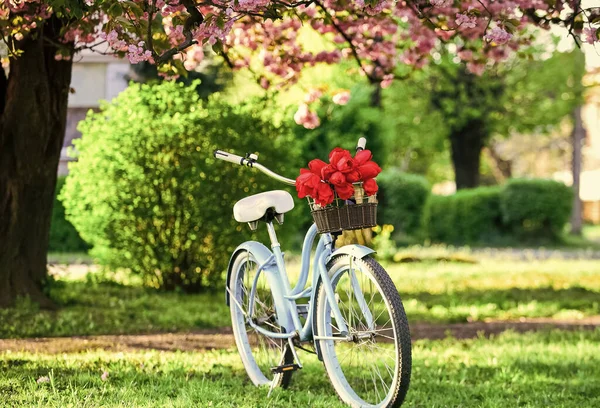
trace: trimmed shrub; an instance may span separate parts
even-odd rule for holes
[[[80,236],[75,228],[65,217],[65,209],[61,201],[56,198],[62,189],[65,183],[65,177],[58,177],[55,190],[55,197],[53,206],[48,250],[54,252],[79,252],[86,251],[90,248]]]
[[[542,238],[556,239],[562,233],[571,213],[572,208],[573,192],[571,188],[558,181],[542,179],[512,179],[505,185],[500,197],[500,204],[503,216],[503,221],[509,230],[519,238]]]
[[[111,103],[104,103],[98,113],[90,112],[80,127],[83,137],[75,142],[78,161],[72,164],[62,197],[70,219],[85,240],[94,245],[90,253],[105,267],[111,269],[125,269],[141,276],[147,285],[168,290],[179,288],[195,292],[221,283],[232,249],[251,236],[248,226],[236,223],[231,212],[234,202],[246,196],[272,189],[282,189],[283,185],[254,170],[214,159],[213,152],[217,148],[243,155],[247,152],[260,153],[260,161],[280,174],[297,175],[299,151],[289,129],[272,123],[269,113],[258,103],[233,106],[216,96],[202,102],[193,87],[170,82],[157,85],[132,85]],[[281,231],[295,234],[294,225],[288,225]],[[286,217],[286,224],[293,224],[295,217]],[[304,205],[294,210],[306,210]]]
[[[380,225],[389,224],[394,226],[395,231],[399,231],[408,234],[412,234],[418,231],[421,224],[421,220],[425,204],[430,191],[430,186],[424,176],[405,173],[396,168],[391,168],[383,171],[377,178],[380,189],[378,193],[378,199],[380,203],[378,211],[378,220]]]
[[[504,233],[500,208],[500,200],[501,188],[493,186],[460,191],[450,196],[431,195],[426,205],[423,218],[424,231],[427,237],[433,241],[455,244],[460,244],[478,242],[492,242]]]

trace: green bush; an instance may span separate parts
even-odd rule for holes
[[[502,211],[504,223],[511,232],[520,238],[545,238],[554,239],[560,236],[571,214],[573,195],[572,189],[560,182],[552,180],[536,179],[513,179],[508,182],[504,188],[500,197],[500,204]]]
[[[231,106],[217,96],[201,101],[194,88],[169,82],[158,85],[132,85],[111,103],[103,103],[99,113],[90,112],[80,127],[83,137],[75,143],[78,161],[72,164],[62,197],[71,220],[84,239],[94,245],[90,254],[108,269],[125,269],[141,276],[147,285],[169,290],[179,288],[189,291],[197,291],[220,283],[233,247],[250,237],[247,226],[236,223],[231,213],[234,202],[248,195],[284,186],[257,171],[213,159],[213,150],[219,148],[243,155],[247,152],[260,152],[260,161],[277,172],[292,176],[297,174],[299,152],[289,129],[272,123],[263,107],[256,103]],[[281,230],[295,232],[293,224]],[[294,217],[288,217],[285,223],[290,224]]]
[[[380,203],[378,213],[378,223],[382,225],[389,224],[394,226],[395,231],[410,234],[416,233],[420,226],[424,207],[430,191],[430,187],[427,181],[423,176],[410,174],[405,173],[396,168],[385,169],[377,178],[379,188],[378,199]]]
[[[48,250],[52,252],[79,252],[86,251],[90,248],[82,239],[75,228],[65,217],[65,209],[61,201],[56,198],[65,184],[65,177],[58,177],[55,190],[55,198],[53,206]]]
[[[480,242],[493,242],[504,233],[500,208],[500,199],[501,189],[497,187],[480,187],[480,188],[460,191],[453,195],[445,196],[431,195],[426,205],[423,218],[423,226],[427,237],[433,241],[457,244]]]

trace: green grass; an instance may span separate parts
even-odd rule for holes
[[[312,355],[300,354],[305,368],[296,374],[289,390],[278,390],[267,400],[267,390],[253,387],[247,378],[236,351],[231,350],[188,353],[155,351],[124,353],[94,351],[78,354],[46,355],[15,352],[0,354],[0,406],[80,407],[189,407],[193,406],[234,407],[341,407],[321,364]],[[411,386],[405,405],[409,407],[600,407],[600,330],[583,332],[552,331],[519,335],[508,332],[492,339],[417,341],[413,349],[413,370]],[[36,383],[39,377],[48,377],[48,383]],[[100,377],[105,370],[109,374],[105,382]]]
[[[517,319],[523,317],[550,317],[560,319],[576,319],[600,314],[600,262],[580,260],[515,261],[484,259],[478,263],[470,264],[451,262],[426,262],[386,265],[387,269],[401,293],[410,322],[422,321],[446,323],[496,319]],[[89,278],[82,280],[58,279],[50,288],[50,294],[60,308],[56,311],[44,311],[27,301],[22,301],[15,308],[0,310],[0,337],[28,337],[185,331],[228,326],[230,322],[229,313],[224,301],[224,289],[218,289],[210,293],[191,295],[159,292],[143,288],[132,283],[126,285]],[[296,263],[289,268],[292,279],[299,267]]]

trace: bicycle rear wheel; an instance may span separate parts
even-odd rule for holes
[[[339,255],[329,262],[328,269],[338,306],[348,328],[349,340],[319,339],[318,342],[326,370],[334,388],[342,400],[353,407],[399,407],[403,402],[409,387],[411,368],[411,345],[407,318],[397,290],[387,273],[377,262],[370,258],[360,259],[346,255]],[[342,337],[325,292],[324,285],[320,284],[318,290],[316,317],[317,336],[328,337]]]
[[[272,332],[283,332],[278,323],[272,295],[266,276],[262,272],[258,279],[253,313],[249,313],[249,295],[259,267],[255,257],[249,251],[242,251],[235,257],[229,284],[230,292],[230,309],[234,338],[244,366],[251,381],[257,386],[287,387],[290,383],[292,372],[274,373],[270,370],[274,367],[293,363],[293,356],[290,349],[286,347],[287,340],[269,338],[249,325],[248,318],[252,320],[256,325]]]

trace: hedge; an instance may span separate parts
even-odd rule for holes
[[[467,190],[462,190],[451,196],[431,195],[426,204],[423,217],[423,226],[426,237],[433,241],[455,244],[476,243],[495,243],[513,240],[526,241],[556,241],[560,236],[570,216],[573,196],[571,188],[557,181],[538,179],[514,179],[500,187],[483,187]]]
[[[510,232],[520,238],[546,238],[555,239],[561,234],[570,217],[572,208],[573,190],[561,182],[544,179],[513,179],[508,182],[503,190],[500,200],[504,223],[510,228]]]
[[[396,168],[391,168],[384,171],[376,178],[379,185],[378,199],[380,203],[378,215],[378,222],[382,225],[386,224],[393,225],[395,231],[400,231],[407,234],[413,234],[418,231],[421,224],[421,220],[426,201],[430,191],[430,186],[425,177],[418,175],[405,173]]]
[[[430,240],[455,244],[474,242],[488,242],[493,241],[503,234],[504,230],[500,208],[500,199],[501,189],[497,187],[481,187],[476,189],[460,191],[450,196],[442,196],[432,195],[427,202],[424,213],[423,220],[425,234]]]

